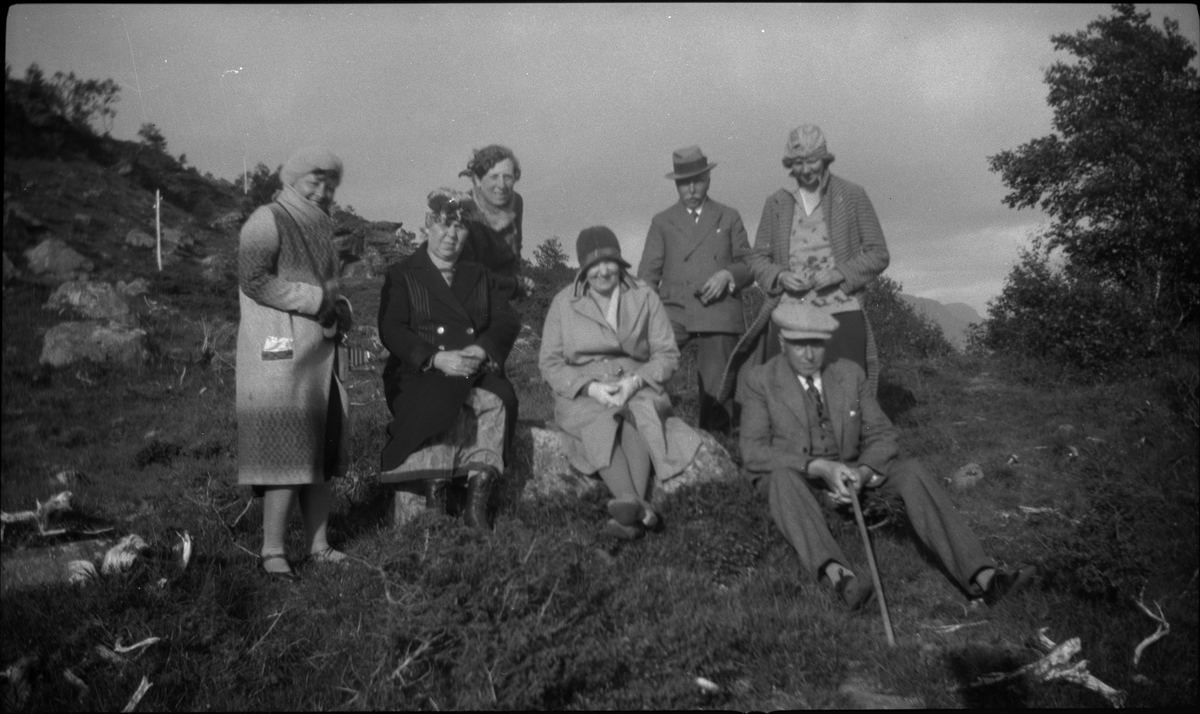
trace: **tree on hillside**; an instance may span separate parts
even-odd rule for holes
[[[35,62],[28,67],[23,80],[12,77],[11,66],[6,64],[5,75],[5,89],[6,101],[12,101],[25,112],[26,117],[36,125],[42,125],[48,116],[58,116],[67,120],[78,129],[89,134],[96,134],[91,122],[98,120],[105,136],[111,131],[116,112],[113,106],[119,99],[120,88],[113,80],[79,79],[72,72],[64,75],[60,70],[49,79]]]
[[[568,257],[559,238],[554,236],[538,245],[534,252],[535,264],[538,268],[549,270],[559,266],[566,267],[568,263]]]
[[[162,153],[165,153],[167,141],[161,132],[154,123],[143,123],[136,134],[144,141],[142,142],[146,144]]]
[[[873,330],[881,364],[887,365],[891,361],[901,359],[912,359],[923,360],[950,354],[953,348],[938,325],[917,310],[900,296],[903,288],[900,283],[881,275],[869,283],[862,298],[864,308]]]
[[[1085,31],[1052,36],[1053,48],[1074,54],[1076,63],[1055,62],[1045,73],[1055,133],[989,157],[991,171],[999,172],[1010,192],[1003,201],[1015,208],[1039,206],[1054,219],[1043,249],[1062,252],[1066,278],[1109,290],[1121,290],[1129,302],[1145,309],[1159,336],[1176,332],[1183,324],[1195,322],[1200,301],[1200,252],[1194,248],[1200,231],[1200,79],[1190,63],[1198,52],[1179,32],[1179,23],[1165,18],[1162,31],[1149,24],[1150,12],[1138,13],[1132,4],[1114,4],[1114,15],[1093,20]]]
[[[264,205],[272,200],[276,192],[282,188],[282,182],[280,176],[282,165],[280,165],[272,172],[267,165],[260,162],[249,174],[248,178],[249,188],[247,193],[252,206]]]

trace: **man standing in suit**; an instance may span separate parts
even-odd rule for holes
[[[916,535],[937,557],[962,590],[990,605],[1031,582],[1037,571],[1032,565],[1003,571],[983,551],[981,543],[934,480],[917,460],[898,458],[897,432],[877,403],[860,366],[844,358],[825,365],[826,343],[839,324],[830,314],[809,304],[783,303],[770,316],[778,329],[782,353],[746,373],[739,390],[742,413],[740,444],[746,474],[768,501],[773,520],[797,553],[804,568],[816,579],[826,578],[846,607],[858,611],[875,595],[869,578],[858,578],[830,532],[817,499],[817,490],[826,490],[836,504],[850,504],[850,488],[860,493],[865,488],[900,496]]]
[[[675,182],[680,201],[653,217],[636,276],[655,289],[667,310],[680,350],[693,339],[697,344],[697,370],[700,407],[699,428],[727,433],[733,428],[734,404],[730,397],[722,402],[716,398],[725,366],[740,335],[746,329],[739,290],[752,280],[752,275],[745,259],[750,250],[747,234],[737,211],[707,197],[713,167],[698,146],[690,146],[673,152],[674,171],[665,177]]]

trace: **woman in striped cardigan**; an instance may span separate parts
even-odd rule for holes
[[[829,312],[840,324],[827,346],[827,362],[842,358],[857,362],[867,375],[873,394],[877,389],[879,366],[873,335],[863,310],[862,299],[867,284],[886,269],[890,258],[879,222],[865,189],[828,172],[835,155],[828,152],[822,131],[814,125],[803,125],[790,132],[783,161],[797,187],[779,189],[767,199],[756,234],[754,252],[749,261],[757,282],[769,297],[756,320],[742,337],[726,371],[725,386],[731,388],[737,373],[736,367],[759,347],[764,361],[780,350],[769,315],[780,302],[808,302]]]

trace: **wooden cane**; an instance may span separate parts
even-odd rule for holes
[[[889,645],[894,647],[896,644],[882,586],[864,518],[856,489],[852,483],[848,488],[850,492],[856,519],[864,544],[870,571]]]

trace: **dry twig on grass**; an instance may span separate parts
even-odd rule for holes
[[[1170,627],[1158,602],[1154,602],[1157,614],[1151,611],[1144,603],[1144,586],[1142,592],[1135,602],[1144,613],[1159,624],[1156,632],[1144,639],[1135,649],[1132,663],[1135,668],[1139,665],[1141,656],[1150,645],[1165,637],[1170,631]]]
[[[124,713],[133,712],[140,701],[152,685],[146,676],[143,676],[140,684],[122,711]]]

